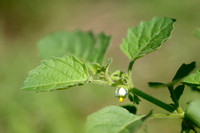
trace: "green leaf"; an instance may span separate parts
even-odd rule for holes
[[[133,102],[133,104],[139,104],[141,100],[140,99],[139,97],[131,92],[131,93],[128,94],[128,97],[131,102]]]
[[[137,109],[134,105],[130,104],[131,105],[123,105],[120,107],[124,108],[130,112],[130,113],[135,114],[136,114],[137,110]]]
[[[182,83],[192,87],[194,87],[199,90],[200,90],[200,69],[198,70],[194,73],[187,76],[182,82]]]
[[[196,37],[200,39],[200,28],[197,28],[194,33]]]
[[[94,37],[94,35],[90,32],[75,31],[73,32],[66,32],[62,31],[64,32],[57,32],[49,35],[40,40],[38,44],[39,53],[41,58],[48,58],[52,56],[58,57],[71,56],[71,55],[75,56],[84,61],[88,61],[89,62],[102,64],[103,59],[106,51],[109,45],[110,37],[111,36],[107,36],[103,33],[101,33]]]
[[[141,101],[137,95],[134,95],[134,103],[139,104],[140,100]]]
[[[178,70],[173,79],[173,81],[182,79],[183,78],[189,74],[193,69],[194,71],[194,69],[196,66],[196,62],[191,62],[193,63],[187,64],[183,63],[179,69]]]
[[[134,98],[130,92],[128,95],[129,100],[132,102],[134,102]]]
[[[92,73],[92,74],[96,75],[94,74],[97,74],[99,69],[101,69],[102,65],[100,65],[97,63],[89,63],[88,66],[90,70]]]
[[[137,27],[133,28],[129,28],[128,31],[126,38],[123,39],[120,47],[122,51],[125,55],[127,55],[130,60],[135,60],[151,52],[156,50],[161,47],[161,44],[167,40],[170,36],[174,28],[173,25],[176,20],[164,17],[160,18],[156,17],[151,20],[147,22],[141,22]]]
[[[176,87],[174,91],[176,99],[179,100],[181,95],[183,94],[184,89],[185,85],[180,85]]]
[[[88,71],[86,65],[80,62],[79,60],[72,56],[73,57],[65,57],[59,58],[53,57],[47,60],[43,60],[38,67],[33,70],[29,72],[28,76],[24,82],[23,89],[22,87],[23,90],[42,91],[49,91],[59,89],[63,89],[68,88],[73,86],[82,85],[86,84],[86,83],[90,77],[88,73]]]
[[[141,116],[135,115],[131,113],[125,109],[121,107],[117,106],[109,106],[107,107],[102,109],[90,115],[87,120],[86,128],[86,132],[89,133],[132,133],[136,131],[137,128],[141,126],[146,117],[145,116]]]
[[[194,125],[200,128],[200,111],[199,113],[200,109],[200,99],[197,99],[189,103],[186,109],[185,113],[185,117],[184,119],[188,121],[189,123],[190,121],[190,124]]]

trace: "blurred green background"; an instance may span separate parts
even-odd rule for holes
[[[200,47],[200,41],[193,36],[193,31],[200,26],[200,0],[103,0],[99,1],[95,0],[34,0],[0,0],[0,133],[82,133],[84,128],[84,124],[88,115],[108,105],[119,105],[118,99],[114,97],[115,88],[110,88],[94,85],[87,85],[76,88],[71,88],[67,90],[43,93],[25,92],[21,91],[20,89],[27,75],[28,71],[36,67],[40,62],[37,51],[36,45],[37,41],[45,35],[58,30],[71,30],[80,29],[86,31],[93,31],[97,33],[104,31],[107,34],[112,35],[111,45],[108,50],[106,57],[113,57],[113,63],[111,67],[111,71],[118,69],[126,71],[128,64],[128,58],[120,52],[119,46],[121,43],[121,38],[125,37],[128,27],[136,26],[142,20],[148,21],[155,16],[165,16],[177,19],[174,31],[170,40],[165,43],[161,49],[142,58],[135,62],[133,78],[135,86],[142,90],[170,103],[168,90],[164,88],[155,90],[148,88],[147,81],[159,81],[163,82],[168,81],[172,78],[179,66],[183,63],[189,63],[196,60],[199,67]],[[180,131],[181,120],[165,119],[156,119],[152,120],[148,120],[138,132],[141,133],[175,133]],[[165,113],[167,112],[142,99],[142,102],[138,108],[138,113],[141,114],[147,113],[154,108],[154,112]],[[184,108],[187,102],[200,96],[187,87],[180,101]],[[129,103],[127,99],[122,104]]]

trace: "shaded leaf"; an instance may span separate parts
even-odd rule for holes
[[[134,103],[139,104],[140,100],[141,101],[137,95],[134,95]]]
[[[194,71],[194,69],[196,66],[196,62],[191,62],[193,63],[187,64],[183,63],[176,73],[173,79],[173,81],[182,79],[183,78],[189,74],[193,69]]]
[[[164,17],[160,18],[156,17],[151,20],[147,22],[141,22],[137,27],[133,28],[129,28],[128,31],[127,35],[122,41],[122,43],[120,47],[122,51],[125,55],[127,55],[130,60],[134,60],[143,56],[147,54],[160,48],[161,44],[167,40],[170,36],[174,27],[173,26],[175,19],[172,19]]]
[[[146,118],[145,116],[141,116],[135,115],[131,113],[125,109],[121,107],[117,106],[108,106],[90,115],[87,120],[86,128],[86,132],[89,133],[131,133],[135,132],[138,127],[140,127]]]
[[[136,114],[137,108],[133,105],[123,105],[120,107],[124,108],[130,112],[130,113],[135,114]]]
[[[59,58],[53,57],[47,60],[43,60],[38,67],[33,70],[29,72],[28,76],[24,82],[23,89],[22,87],[23,90],[42,91],[47,91],[59,89],[63,89],[74,86],[81,85],[82,85],[86,83],[90,76],[89,77],[88,71],[86,65],[80,62],[79,60],[74,57],[65,57]]]
[[[182,85],[180,85],[176,87],[174,91],[174,93],[176,97],[177,100],[179,100],[181,95],[183,94],[184,88],[186,86]]]
[[[131,102],[135,101],[134,100],[133,97],[129,92],[128,97]]]
[[[48,35],[39,41],[38,45],[39,53],[41,58],[48,58],[52,56],[58,57],[69,56],[73,55],[85,61],[102,64],[103,58],[108,47],[109,46],[110,36],[107,36],[103,33],[98,34],[95,39],[94,35],[90,32],[75,31],[73,32],[66,32],[62,31],[64,32],[58,32]]]
[[[128,97],[131,102],[133,102],[133,104],[139,104],[140,100],[141,101],[137,95],[136,97],[135,93],[133,96],[129,93]]]

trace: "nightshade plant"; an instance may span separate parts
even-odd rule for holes
[[[190,102],[184,111],[179,104],[179,100],[183,92],[186,85],[197,91],[200,91],[200,69],[194,73],[190,74],[195,67],[195,62],[188,64],[182,64],[175,75],[172,81],[166,83],[154,82],[149,82],[149,87],[155,88],[164,87],[168,88],[172,102],[173,103],[165,103],[152,96],[145,93],[135,87],[132,81],[132,68],[135,61],[143,56],[160,48],[163,43],[169,39],[174,28],[175,19],[164,17],[160,18],[156,17],[151,20],[146,22],[142,22],[136,27],[128,29],[127,37],[123,38],[122,43],[120,46],[121,51],[128,57],[130,61],[127,73],[118,70],[112,73],[108,70],[112,62],[112,58],[107,59],[106,63],[103,64],[103,59],[111,37],[102,33],[95,35],[90,32],[75,31],[73,32],[56,32],[45,37],[39,41],[38,46],[40,57],[43,59],[38,67],[29,72],[28,76],[24,82],[22,90],[39,92],[66,89],[76,86],[84,85],[90,83],[92,83],[109,86],[116,88],[115,94],[121,103],[126,96],[133,105],[117,106],[108,106],[90,115],[87,120],[86,127],[86,133],[131,133],[136,131],[146,119],[155,118],[177,118],[182,119],[182,132],[188,133],[193,130],[195,132],[200,126],[200,99]],[[140,98],[140,97],[160,107],[169,112],[168,114],[153,114],[152,112],[146,115],[136,115],[136,109],[135,105],[140,103]]]

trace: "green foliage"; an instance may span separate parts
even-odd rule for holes
[[[151,21],[145,22],[141,22],[137,27],[133,28],[129,28],[126,38],[124,38],[122,43],[120,47],[122,51],[125,55],[127,55],[130,60],[135,60],[149,53],[158,49],[162,44],[164,42],[169,38],[174,27],[173,26],[175,19],[170,19],[165,17],[161,18],[154,17]]]
[[[176,87],[174,91],[176,99],[179,100],[181,96],[183,93],[185,86],[184,85],[180,85]]]
[[[198,90],[200,90],[200,70],[197,70],[195,73],[191,74],[185,78],[182,82],[187,85],[192,87]]]
[[[199,114],[200,108],[200,99],[197,99],[189,103],[187,108],[186,109],[185,114],[185,118],[183,118],[191,123],[191,124],[196,126],[200,128],[200,112]]]
[[[187,64],[183,63],[180,67],[172,80],[173,81],[180,80],[186,76],[193,70],[194,70],[195,66],[196,68],[196,63],[194,62],[189,63],[191,64]]]
[[[113,73],[112,74],[110,77],[111,77],[112,81],[114,81],[114,83],[119,84],[123,84],[123,85],[127,84],[128,81],[127,80],[128,77],[127,74],[126,74],[123,72],[118,70]]]
[[[90,70],[91,70],[93,74],[97,74],[98,76],[104,78],[101,76],[104,76],[107,71],[108,71],[109,67],[112,62],[112,58],[109,58],[105,64],[104,65],[100,65],[96,63],[89,64]]]
[[[39,66],[33,70],[29,72],[29,74],[27,78],[24,82],[23,90],[43,91],[49,91],[58,89],[62,89],[70,87],[75,86],[86,84],[90,76],[89,77],[88,71],[86,65],[80,62],[79,60],[72,56],[73,57],[65,57],[59,58],[53,57],[47,60],[43,60]]]
[[[87,120],[86,128],[86,132],[89,133],[131,133],[135,132],[138,127],[140,127],[145,119],[145,116],[140,116],[130,113],[125,109],[121,107],[117,106],[109,106],[107,107],[102,109],[90,115]]]
[[[39,53],[41,58],[48,58],[52,56],[58,57],[69,56],[73,55],[84,61],[92,62],[102,64],[103,58],[106,51],[109,45],[110,36],[106,36],[103,32],[94,37],[94,35],[90,32],[75,31],[73,32],[57,32],[49,35],[40,40],[38,44]]]
[[[130,113],[135,114],[136,114],[137,110],[137,109],[134,105],[128,104],[130,105],[123,105],[120,107],[124,108],[130,112]]]
[[[129,57],[130,61],[127,73],[118,70],[112,73],[110,72],[109,68],[112,62],[112,58],[108,58],[106,62],[103,65],[103,58],[109,45],[110,37],[102,33],[95,36],[90,32],[83,32],[79,31],[71,32],[58,32],[47,36],[39,41],[38,46],[39,52],[41,57],[47,59],[42,61],[38,67],[31,71],[30,71],[28,76],[24,83],[23,90],[42,91],[49,91],[53,90],[64,89],[75,86],[83,85],[90,82],[118,88],[116,90],[120,103],[128,94],[128,99],[134,104],[140,104],[140,97],[174,114],[141,115],[141,116],[135,114],[137,109],[134,105],[114,106],[109,106],[98,111],[89,116],[87,120],[86,133],[131,133],[136,131],[142,124],[146,118],[151,117],[157,118],[161,117],[184,118],[182,125],[182,132],[184,131],[189,132],[195,126],[200,127],[200,115],[199,111],[200,104],[199,100],[190,103],[187,108],[184,116],[184,111],[179,104],[179,100],[184,90],[186,84],[196,89],[200,90],[200,70],[193,74],[189,74],[195,67],[195,62],[188,64],[182,64],[176,73],[171,82],[166,83],[154,82],[149,82],[149,86],[154,88],[167,87],[169,91],[172,102],[171,104],[163,102],[158,99],[143,92],[134,87],[132,80],[132,68],[135,60],[145,55],[158,49],[170,36],[174,28],[175,19],[172,19],[164,17],[160,18],[156,17],[147,22],[141,22],[137,27],[129,29],[126,38],[124,38],[120,47],[123,53]]]

